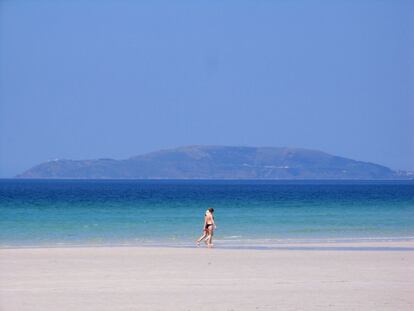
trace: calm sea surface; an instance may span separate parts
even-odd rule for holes
[[[217,243],[265,243],[273,241],[325,240],[414,239],[414,181],[383,181],[379,182],[333,181],[143,181],[15,180],[0,180],[0,247],[62,245],[153,244],[181,244],[192,243],[201,233],[204,212],[209,207],[215,207],[215,218],[218,226],[215,236]]]

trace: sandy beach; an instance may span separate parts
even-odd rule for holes
[[[240,250],[192,248],[114,247],[74,247],[70,248],[0,249],[0,311],[37,310],[112,310],[285,310],[376,310],[414,310],[414,251],[403,251],[285,250]]]

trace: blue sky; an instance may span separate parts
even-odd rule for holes
[[[395,169],[414,169],[414,3],[410,1],[257,1],[58,1],[2,0],[0,4],[0,177],[10,177],[40,162],[57,158],[83,159],[108,157],[119,159],[158,149],[193,144],[302,147],[322,150],[334,154],[385,165]]]

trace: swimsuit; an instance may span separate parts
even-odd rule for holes
[[[205,227],[205,229],[207,229],[214,224],[206,224]],[[214,217],[212,215],[212,217],[214,221]],[[207,216],[207,213],[204,215]]]

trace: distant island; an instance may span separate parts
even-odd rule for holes
[[[16,178],[73,179],[366,179],[404,179],[411,178],[407,173],[394,171],[387,167],[372,163],[359,161],[333,155],[320,151],[297,148],[267,147],[201,146],[186,146],[173,149],[161,150],[121,160],[107,159],[85,160],[59,160],[49,161],[38,165],[20,174]]]

